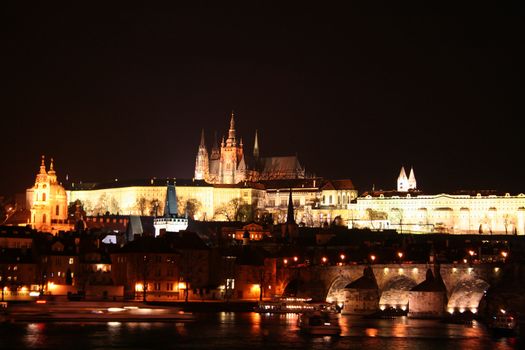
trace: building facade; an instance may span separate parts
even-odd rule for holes
[[[432,233],[487,234],[525,234],[525,194],[521,193],[514,195],[492,191],[460,191],[449,194],[424,194],[415,187],[415,177],[412,169],[408,180],[402,167],[398,183],[398,191],[373,191],[364,193],[348,206],[347,222],[349,227],[377,229],[395,229],[403,233]]]
[[[53,159],[51,159],[49,171],[46,170],[45,159],[43,155],[39,172],[36,176],[34,187],[27,189],[26,194],[27,205],[30,210],[29,224],[37,230],[55,233],[61,230],[67,230],[72,227],[68,222],[68,199],[66,191],[62,185],[57,180],[57,176],[54,168]]]

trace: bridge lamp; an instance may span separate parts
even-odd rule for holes
[[[503,252],[502,250],[501,255],[503,258],[507,258],[508,254],[508,252],[504,251]]]
[[[296,256],[293,257],[294,262],[297,262],[298,261],[298,257]]]
[[[475,254],[476,253],[472,250],[469,250],[468,253],[472,258]]]
[[[288,259],[284,259],[283,262],[286,266],[288,263]]]
[[[345,254],[341,254],[340,257],[341,260],[344,260],[346,258]]]
[[[401,259],[403,258],[403,252],[398,252],[397,254],[400,260]]]
[[[322,257],[322,260],[323,264],[327,262],[328,259],[326,257]]]
[[[373,263],[375,261],[376,257],[375,255],[370,255],[370,259],[372,262]]]

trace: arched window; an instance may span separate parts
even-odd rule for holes
[[[46,201],[46,193],[43,193],[42,196],[42,201]]]
[[[43,214],[42,221],[44,223],[46,223],[46,214]]]
[[[56,205],[56,214],[58,217],[60,213],[60,209],[59,205]]]

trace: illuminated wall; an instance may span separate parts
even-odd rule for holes
[[[133,186],[129,187],[120,187],[92,190],[80,190],[68,191],[69,202],[80,200],[83,204],[87,215],[97,215],[106,213],[128,215],[155,215],[155,208],[157,215],[162,215],[166,196],[166,186]],[[191,199],[196,203],[194,217],[199,220],[225,220],[224,216],[217,210],[229,205],[232,200],[241,198],[243,203],[263,203],[260,199],[264,197],[263,191],[247,187],[233,186],[225,186],[215,187],[211,186],[176,186],[179,214],[184,215],[186,203]]]
[[[486,196],[479,194],[475,196],[465,195],[447,195],[449,194],[411,196],[410,194],[389,197],[383,196],[376,197],[371,196],[359,197],[356,202],[348,205],[348,213],[346,218],[350,227],[377,227],[378,221],[388,222],[390,227],[404,232],[425,233],[429,232],[501,234],[525,234],[525,194],[513,195],[507,194],[503,196],[490,195]]]

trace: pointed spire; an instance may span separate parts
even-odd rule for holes
[[[289,224],[295,224],[294,210],[293,203],[292,194],[292,190],[290,187],[288,206],[287,215],[287,219],[286,223]]]
[[[234,111],[232,110],[231,114],[230,127],[228,135],[228,141],[234,144],[236,136],[235,125],[234,115]]]
[[[416,189],[417,187],[417,182],[415,177],[415,173],[414,172],[413,167],[411,167],[410,174],[408,180],[408,188],[411,189]]]
[[[52,172],[54,173],[55,172],[54,169],[54,160],[52,157],[51,159],[49,172],[51,173]]]
[[[202,129],[201,132],[200,148],[201,147],[205,147],[205,140],[204,133],[204,129]]]
[[[234,111],[232,109],[231,115],[230,126],[230,130],[235,129]]]
[[[408,179],[405,171],[404,166],[402,166],[399,176],[397,180],[397,191],[400,192],[407,192],[409,188]]]
[[[213,150],[218,149],[217,131],[214,131],[214,137],[213,146]]]
[[[403,165],[400,171],[400,173],[398,179],[398,180],[401,179],[406,179],[407,177],[404,166]]]
[[[175,185],[170,183],[168,179],[167,183],[167,187],[166,200],[164,211],[164,217],[168,218],[170,217],[177,216],[178,214],[178,205],[177,201]]]
[[[256,129],[255,134],[254,147],[253,151],[253,155],[255,158],[259,158],[259,153],[258,136],[258,132]]]
[[[43,155],[42,154],[41,159],[40,174],[44,174],[48,173],[46,171],[45,160],[45,156]]]

